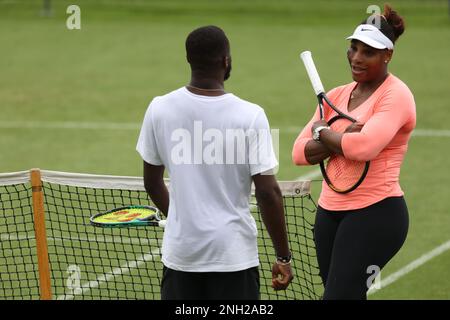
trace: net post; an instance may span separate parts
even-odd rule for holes
[[[48,249],[46,231],[45,222],[44,199],[42,188],[41,174],[40,169],[31,169],[30,174],[32,190],[32,195],[34,224],[36,241],[36,247],[38,258],[39,284],[40,290],[40,296],[41,300],[51,300],[52,297],[50,275],[50,268],[48,254]]]

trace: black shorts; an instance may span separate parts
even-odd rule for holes
[[[249,269],[233,272],[185,272],[173,270],[164,266],[161,287],[161,299],[164,300],[258,300],[260,296],[260,285],[258,267],[254,267]]]

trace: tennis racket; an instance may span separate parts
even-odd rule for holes
[[[135,206],[127,206],[118,208],[102,213],[98,213],[90,218],[90,222],[93,226],[102,227],[124,227],[147,226],[154,226],[165,227],[166,220],[161,220],[160,212],[157,208],[149,206],[133,205]]]
[[[363,181],[367,174],[371,162],[357,161],[346,159],[343,155],[333,154],[328,159],[320,162],[320,168],[325,181],[332,190],[338,193],[348,193],[356,189]],[[303,51],[300,55],[305,67],[318,100],[319,104],[320,119],[324,119],[324,102],[338,114],[327,121],[328,125],[332,130],[343,134],[349,126],[357,120],[339,110],[329,99],[326,94],[320,78],[316,68],[310,51]]]

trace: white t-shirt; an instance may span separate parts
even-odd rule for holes
[[[168,216],[164,234],[162,250],[162,260],[165,266],[175,270],[193,272],[227,272],[243,270],[259,265],[257,246],[257,229],[249,207],[252,176],[275,168],[278,164],[273,148],[268,121],[263,109],[259,106],[241,99],[231,93],[215,97],[195,95],[183,87],[164,96],[154,98],[147,110],[137,145],[137,150],[145,162],[155,165],[164,165],[168,171],[170,179],[169,193],[170,199]]]

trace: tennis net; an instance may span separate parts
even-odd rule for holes
[[[156,227],[113,228],[100,228],[89,225],[90,215],[129,205],[150,205],[151,201],[145,191],[142,178],[133,177],[106,176],[32,170],[40,176],[32,184],[29,171],[0,175],[0,299],[159,299],[162,264],[160,259],[163,229]],[[274,258],[272,243],[263,225],[258,208],[253,197],[251,206],[258,228],[258,244],[260,259],[261,299],[318,299],[321,294],[322,286],[318,271],[312,231],[312,225],[316,206],[310,194],[310,183],[306,181],[281,182],[290,246],[293,253],[293,266],[295,278],[286,291],[274,291],[271,287],[271,268]]]

